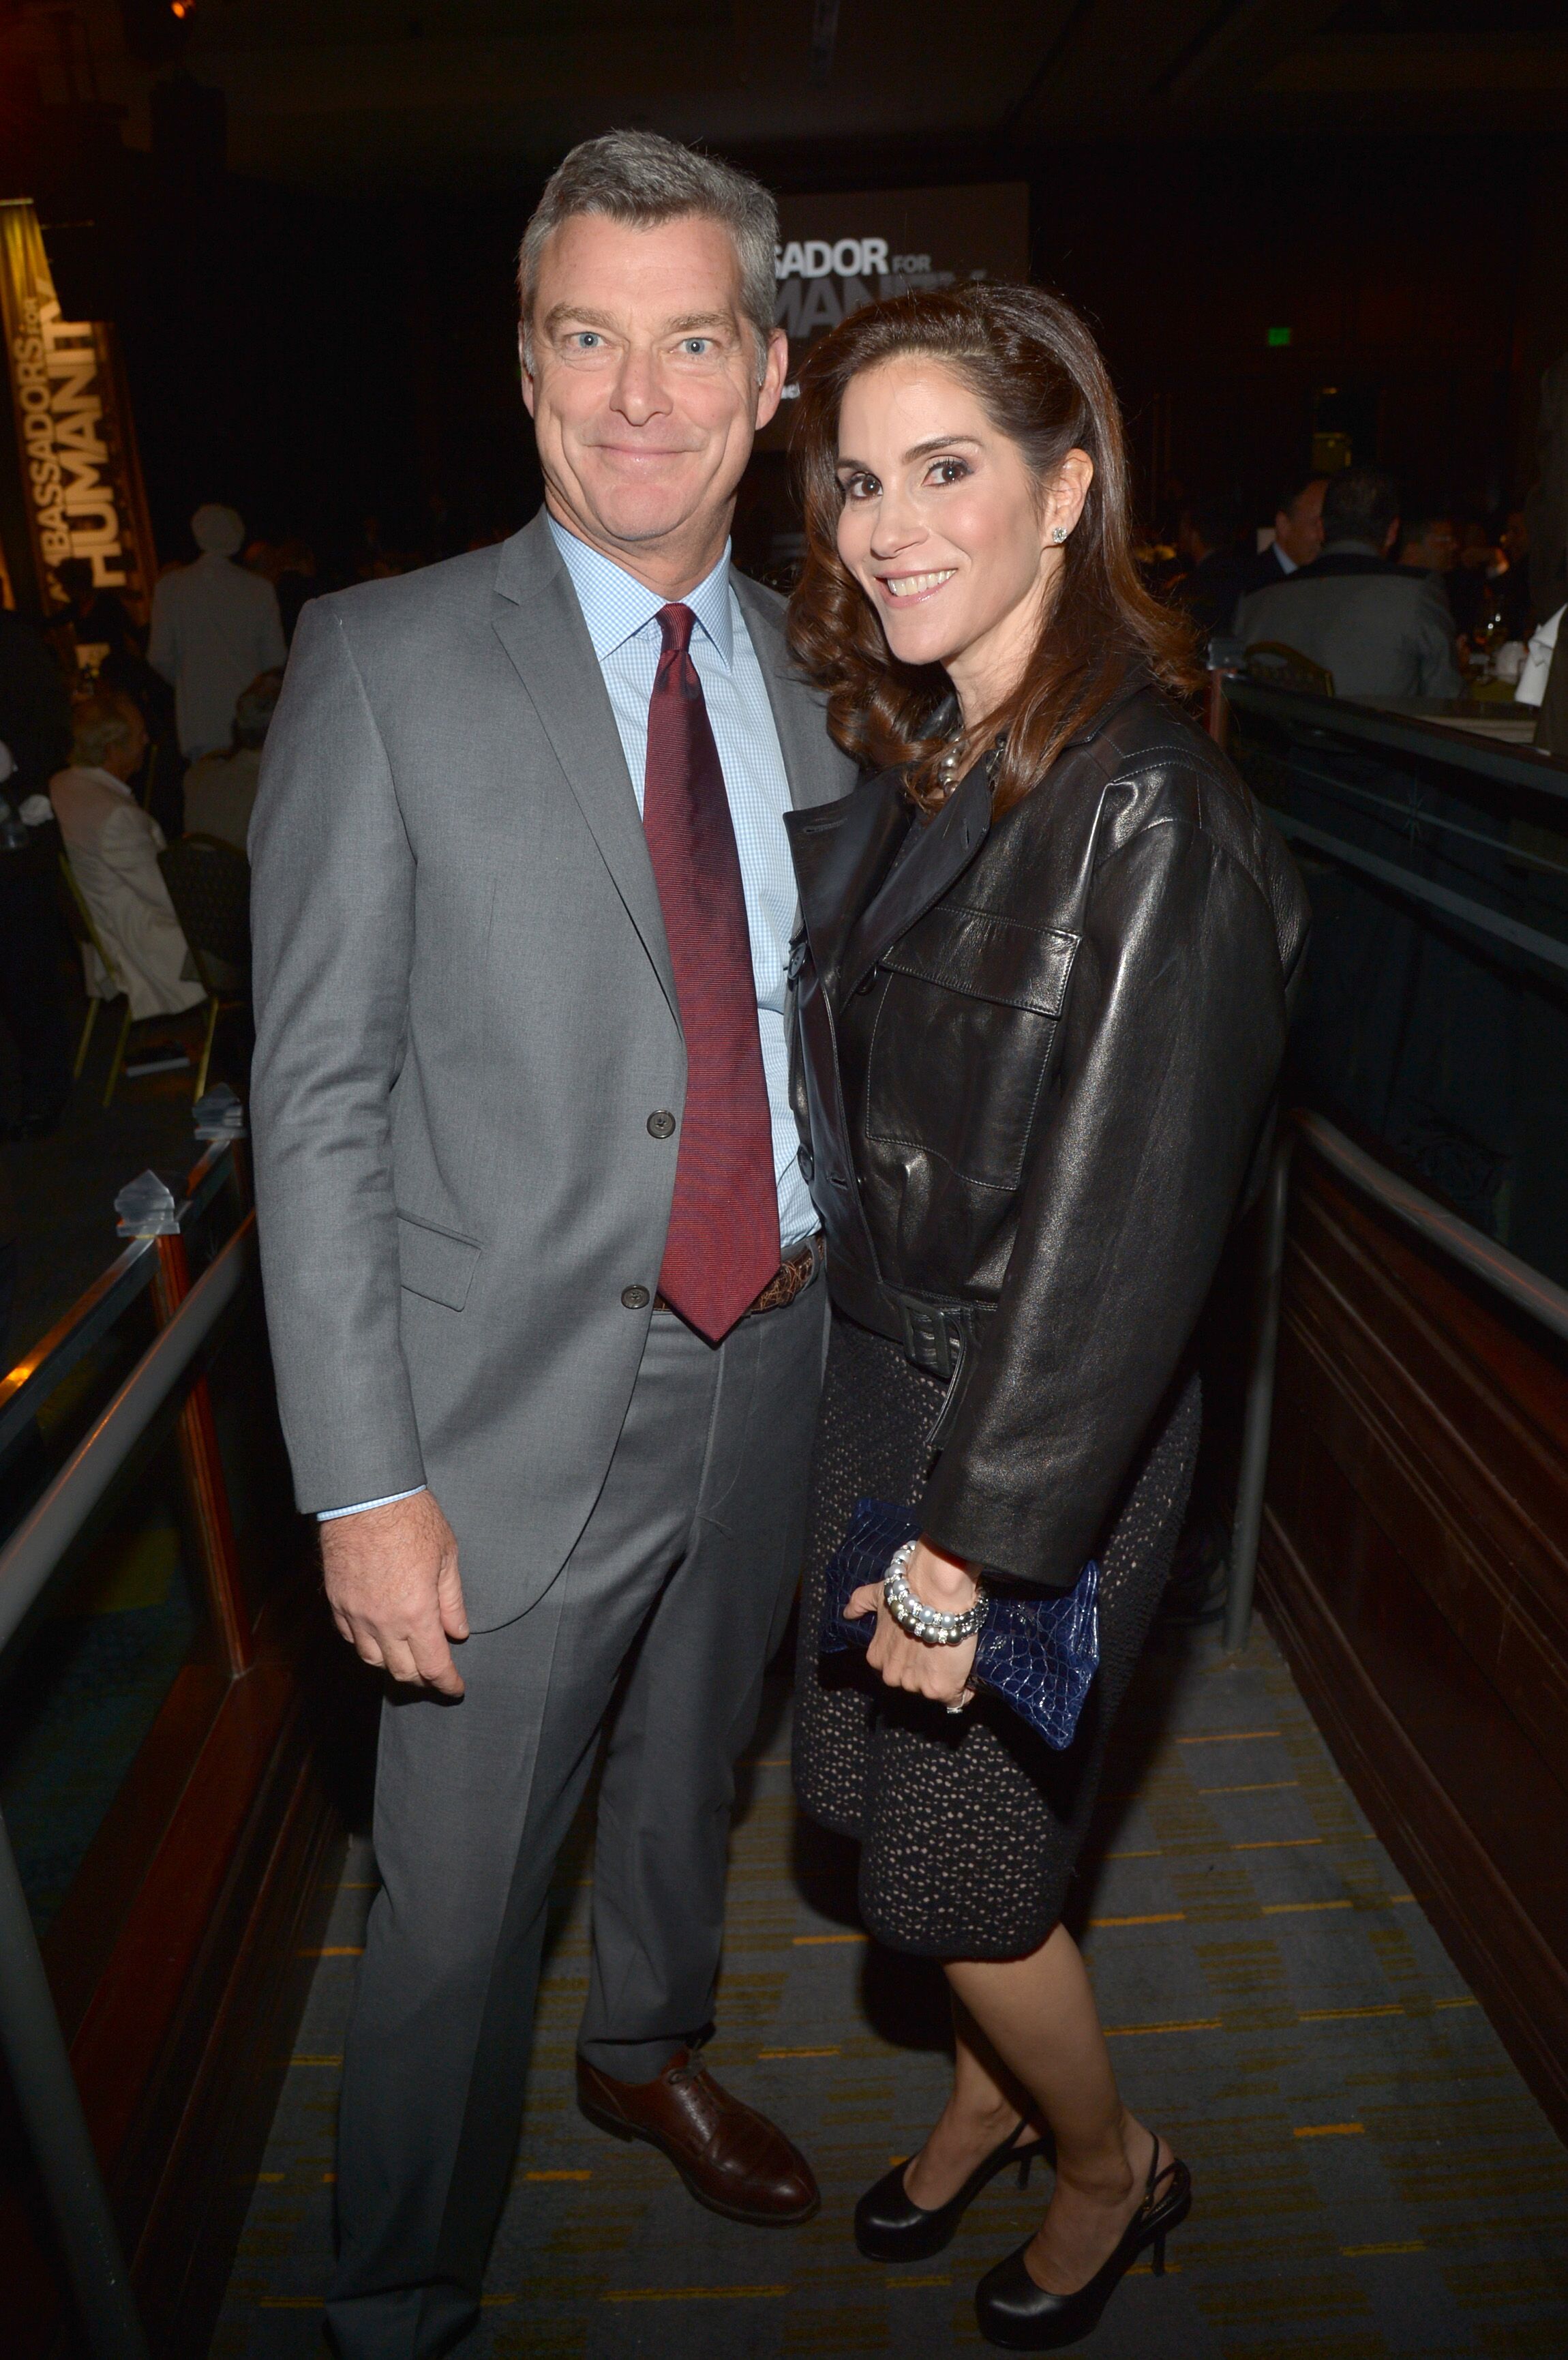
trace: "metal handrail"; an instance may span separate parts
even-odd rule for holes
[[[1368,705],[1258,683],[1234,672],[1220,673],[1225,701],[1236,709],[1284,723],[1301,725],[1369,746],[1404,753],[1483,776],[1498,783],[1527,787],[1533,792],[1568,797],[1568,762],[1542,749],[1527,747],[1511,748],[1464,736],[1434,718],[1388,714]]]
[[[44,2187],[93,2360],[150,2360],[122,2250],[4,1817],[0,1813],[0,2045]],[[0,1654],[15,1635],[118,1472],[190,1372],[217,1324],[242,1289],[256,1260],[255,1212],[241,1222],[0,1554]],[[157,1269],[156,1240],[138,1240],[106,1275],[112,1284],[94,1294],[94,1317],[115,1295],[115,1275],[135,1277],[134,1295]],[[197,1166],[182,1217],[200,1208],[222,1180],[226,1142],[216,1142]],[[16,1410],[48,1369],[57,1383],[80,1323],[71,1323],[11,1397]]]
[[[1288,1115],[1274,1150],[1262,1203],[1257,1290],[1224,1633],[1226,1649],[1243,1647],[1249,1633],[1271,1433],[1290,1166],[1296,1144],[1301,1141],[1338,1175],[1417,1235],[1559,1338],[1568,1342],[1568,1291],[1392,1173],[1321,1116],[1299,1109]]]
[[[34,1419],[38,1409],[71,1370],[154,1281],[158,1267],[154,1238],[135,1239],[24,1358],[0,1377],[0,1455]],[[233,1140],[212,1142],[191,1172],[178,1216],[182,1229],[200,1216],[232,1175]]]
[[[242,1287],[256,1256],[255,1214],[250,1213],[214,1260],[0,1553],[0,1653],[4,1650],[121,1467],[181,1381],[218,1320]]]

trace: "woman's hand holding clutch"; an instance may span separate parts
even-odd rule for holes
[[[978,1641],[976,1634],[953,1645],[933,1644],[912,1636],[895,1621],[884,1602],[882,1582],[865,1584],[853,1593],[844,1611],[848,1622],[876,1611],[877,1624],[867,1650],[867,1662],[887,1686],[923,1695],[952,1709],[960,1709],[974,1694],[968,1681]],[[976,1574],[969,1566],[932,1547],[921,1539],[903,1572],[908,1586],[923,1604],[948,1613],[964,1613],[974,1606],[980,1588]]]

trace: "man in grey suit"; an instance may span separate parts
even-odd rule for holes
[[[1323,552],[1287,578],[1241,598],[1233,630],[1245,648],[1266,642],[1286,645],[1331,674],[1336,695],[1361,699],[1402,700],[1453,697],[1460,691],[1452,613],[1433,578],[1391,563],[1399,528],[1398,491],[1391,477],[1377,470],[1354,467],[1330,480],[1323,500]]]
[[[300,1508],[321,1515],[326,1589],[340,1632],[391,1678],[382,1717],[374,1832],[379,1875],[344,2062],[331,2327],[351,2360],[426,2360],[469,2333],[517,2144],[550,1869],[605,1731],[593,1873],[593,1948],[578,2064],[581,2103],[597,2123],[659,2146],[702,2202],[746,2223],[800,2222],[819,2201],[810,2169],[781,2131],[713,2081],[699,2054],[715,2000],[732,1779],[793,1593],[824,1333],[826,1291],[786,1091],[785,1000],[794,893],[780,814],[846,792],[854,777],[788,658],[779,598],[729,573],[728,523],[755,431],[778,406],[788,349],[773,324],[776,209],[756,181],[650,134],[610,134],[567,157],[528,227],[520,261],[523,377],[547,486],[546,509],[507,544],[311,603],[301,617],[253,820],[257,1046],[253,1093],[259,1222],[278,1390]]]

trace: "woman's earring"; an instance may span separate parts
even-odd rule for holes
[[[1058,523],[1052,530],[1051,537],[1054,543],[1059,544],[1064,542],[1067,537],[1067,528]]]

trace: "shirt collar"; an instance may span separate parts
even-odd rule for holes
[[[667,601],[612,560],[595,551],[547,513],[547,521],[553,541],[572,578],[595,656],[600,661],[648,626]],[[730,598],[730,550],[728,543],[710,574],[681,602],[688,606],[725,670],[730,669],[733,650]]]

